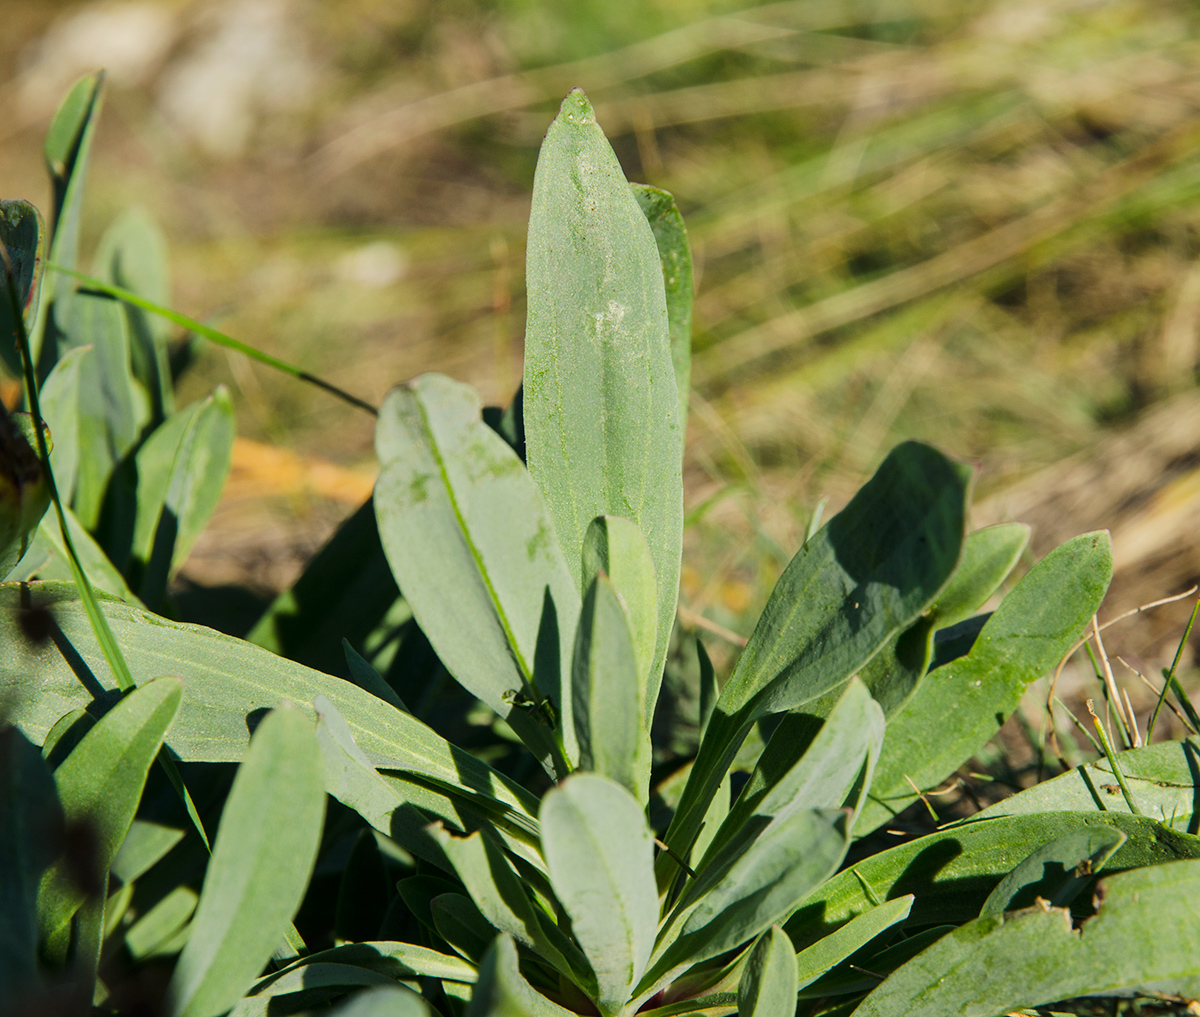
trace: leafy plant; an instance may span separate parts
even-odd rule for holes
[[[191,1017],[301,1012],[365,987],[340,1013],[597,1014],[996,1013],[1083,993],[1144,989],[1200,996],[1194,742],[1135,749],[1069,773],[926,837],[868,854],[863,839],[956,769],[996,732],[1029,685],[1069,655],[1102,601],[1113,567],[1107,534],[1084,534],[1050,553],[985,614],[1024,548],[1028,532],[1016,524],[967,532],[973,468],[921,443],[900,444],[844,509],[808,538],[787,567],[730,675],[720,684],[699,642],[672,639],[682,546],[682,472],[690,303],[686,231],[669,195],[627,183],[585,96],[573,90],[546,135],[535,180],[529,244],[529,317],[523,392],[505,413],[484,412],[469,387],[431,374],[395,388],[379,411],[377,492],[244,640],[151,614],[129,598],[102,600],[100,629],[76,585],[22,578],[0,587],[0,677],[13,724],[3,734],[0,894],[8,904],[5,992],[21,1005],[125,1008],[120,976],[162,964],[171,970],[164,1012]],[[197,411],[183,423],[168,415],[135,452],[162,498],[140,588],[162,590],[175,554],[154,556],[164,517],[184,518],[188,485],[151,445],[181,449]],[[663,672],[696,665],[700,728],[694,752],[675,758],[651,737],[656,707],[671,695]],[[340,626],[348,681],[286,658],[329,655],[316,635]],[[17,335],[38,273],[26,283],[16,261],[9,304]],[[449,741],[426,720],[463,732],[473,751]],[[1106,794],[1119,766],[1131,800]],[[84,299],[59,281],[52,303]],[[28,258],[33,233],[5,241]],[[59,119],[83,107],[78,86]],[[440,694],[444,674],[468,694]],[[25,360],[31,408],[38,381]],[[123,689],[116,658],[137,686]]]

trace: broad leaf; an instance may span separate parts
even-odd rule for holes
[[[930,611],[936,629],[943,629],[962,622],[980,610],[1013,569],[1028,543],[1031,528],[1021,523],[1006,523],[983,528],[968,534],[964,542],[960,561],[947,585],[940,593]]]
[[[224,808],[192,928],[167,990],[168,1012],[174,1017],[217,1017],[235,1004],[251,984],[285,934],[306,889],[320,842],[325,803],[320,756],[310,719],[288,705],[270,712],[263,720],[237,773]]]
[[[870,798],[857,832],[864,835],[917,800],[909,779],[920,789],[935,787],[986,743],[1017,706],[1027,686],[1053,669],[1070,649],[1100,605],[1112,574],[1111,542],[1106,532],[1078,536],[1044,557],[1007,596],[983,628],[969,654],[930,673],[901,712],[889,723]]]
[[[583,91],[575,88],[565,99],[543,142],[535,175],[527,251],[528,314],[524,370],[524,418],[528,467],[546,500],[560,544],[581,593],[590,579],[580,571],[584,532],[596,516],[615,515],[630,519],[642,529],[653,560],[657,587],[657,637],[649,700],[654,703],[677,604],[682,534],[682,432],[660,255],[653,234]]]
[[[539,816],[542,828],[543,847],[555,893],[570,918],[572,930],[590,964],[598,983],[595,1001],[603,1014],[620,1014],[645,969],[657,931],[659,907],[653,868],[653,841],[640,804],[624,787],[602,776],[580,772],[546,794]]]
[[[790,941],[779,925],[774,925],[762,935],[750,954],[738,987],[738,1012],[741,1017],[795,1017],[798,982],[797,957]]]
[[[647,799],[651,760],[650,736],[641,707],[644,685],[641,680],[626,613],[611,582],[601,572],[592,580],[581,609],[572,670],[572,702],[581,769],[598,772],[619,783],[644,805]]]
[[[160,678],[146,683],[119,700],[85,736],[53,774],[68,826],[87,827],[96,847],[92,858],[85,863],[86,877],[102,890],[109,868],[133,819],[151,765],[180,706],[183,684],[178,678]],[[38,895],[39,930],[51,956],[65,956],[72,917],[87,898],[79,877],[79,860],[63,857],[43,875]]]
[[[332,1011],[331,1017],[428,1017],[433,1011],[421,996],[409,989],[399,986],[378,986],[366,990],[358,994]]]
[[[1150,991],[1200,997],[1200,923],[1194,903],[1200,894],[1200,861],[1182,861],[1128,872],[1103,880],[1097,890],[1097,914],[1076,931],[1066,909],[1035,907],[1013,913],[981,917],[952,932],[889,976],[855,1011],[856,1017],[903,1017],[915,1013],[951,1013],[965,1017],[989,1017],[1081,995]]]
[[[382,468],[374,499],[380,534],[391,568],[421,627],[449,672],[464,686],[494,709],[553,772],[564,775],[564,757],[576,759],[568,675],[580,602],[540,494],[514,452],[480,420],[478,397],[470,388],[438,375],[426,375],[390,392],[381,411],[375,439]]]
[[[635,183],[630,186],[653,232],[662,266],[669,330],[671,355],[679,396],[679,416],[681,429],[686,423],[690,389],[691,327],[693,296],[692,258],[685,224],[672,195],[661,188]]]
[[[898,446],[841,513],[802,546],[785,570],[717,702],[686,789],[665,839],[676,852],[686,854],[707,804],[755,719],[792,709],[835,689],[864,665],[895,634],[912,624],[936,597],[958,563],[972,471],[926,445],[910,442]],[[660,856],[660,884],[674,869],[666,853]]]
[[[980,917],[999,914],[1032,906],[1038,898],[1056,907],[1068,907],[1128,837],[1119,829],[1100,826],[1087,826],[1062,835],[1034,850],[1000,882],[988,897],[980,911]]]

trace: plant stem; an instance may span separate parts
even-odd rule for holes
[[[1088,710],[1092,717],[1098,734],[1104,749],[1105,754],[1123,795],[1132,814],[1139,816],[1143,815],[1135,803],[1122,771],[1119,766],[1109,738],[1104,726],[1095,712],[1093,700],[1089,699],[1085,702]]]

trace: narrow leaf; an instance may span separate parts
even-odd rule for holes
[[[738,1014],[742,1017],[795,1017],[798,982],[797,957],[790,941],[779,925],[774,925],[761,936],[750,954],[738,987]]]
[[[481,964],[476,985],[464,1017],[574,1017],[573,1012],[556,1004],[533,989],[520,973],[516,948],[511,938],[505,934],[496,937]]]
[[[905,895],[887,901],[860,914],[830,934],[796,954],[799,987],[807,986],[859,950],[884,931],[907,919],[913,902],[913,895]]]

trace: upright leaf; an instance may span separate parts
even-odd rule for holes
[[[542,828],[543,847],[556,895],[570,917],[572,930],[595,974],[598,989],[595,1001],[603,1014],[619,1014],[628,1002],[651,954],[658,923],[658,897],[653,871],[653,839],[646,824],[642,805],[624,788],[603,776],[581,773],[573,775],[546,795],[539,816]]]
[[[256,732],[226,802],[188,941],[180,956],[167,991],[168,1011],[173,1017],[217,1017],[232,1007],[249,987],[284,936],[307,887],[320,841],[324,810],[320,755],[310,720],[287,705],[268,714]]]
[[[651,758],[649,731],[642,712],[642,686],[627,617],[612,583],[602,574],[597,574],[584,598],[576,640],[572,674],[572,697],[580,767],[612,778],[644,804],[647,800]]]
[[[535,176],[527,252],[528,321],[526,330],[524,380],[525,431],[528,467],[544,496],[564,553],[580,592],[590,578],[581,573],[581,551],[585,530],[597,515],[619,515],[639,525],[653,558],[657,590],[657,640],[650,701],[655,701],[677,603],[682,535],[682,433],[660,257],[655,239],[582,90],[568,94],[542,145]]]
[[[658,249],[662,268],[669,328],[671,356],[679,394],[679,416],[681,428],[686,424],[690,389],[691,329],[693,294],[692,258],[686,227],[672,195],[661,188],[635,183],[630,186],[652,230]]]
[[[46,244],[46,227],[40,212],[31,204],[23,200],[0,200],[0,242],[6,252],[13,274],[20,307],[14,308],[11,304],[7,286],[3,281],[6,268],[0,263],[0,354],[12,374],[18,378],[22,375],[21,357],[17,343],[17,314],[22,315],[27,333],[32,330],[41,286]]]
[[[1102,532],[1075,537],[1046,556],[1007,596],[982,629],[969,654],[930,672],[913,697],[889,724],[867,807],[860,822],[859,834],[866,833],[917,800],[909,781],[919,788],[934,787],[985,744],[1017,706],[1027,686],[1053,669],[1074,643],[1100,605],[1112,574],[1112,555],[1109,534]]]
[[[920,443],[908,442],[894,448],[874,476],[839,514],[802,546],[784,572],[716,704],[686,788],[665,839],[675,852],[686,854],[710,799],[755,719],[791,709],[830,692],[861,668],[893,635],[912,624],[935,599],[957,564],[964,534],[971,469]],[[673,873],[673,864],[664,852],[659,858],[660,882]]]
[[[95,886],[93,893],[101,893],[108,871],[133,819],[149,770],[178,711],[182,696],[182,681],[167,677],[150,681],[130,692],[95,724],[53,774],[67,825],[88,831],[95,846],[94,855],[84,863]],[[72,918],[88,896],[79,879],[79,860],[63,857],[43,875],[38,895],[39,931],[52,956],[64,957]]]
[[[798,988],[798,974],[796,953],[789,939],[778,925],[774,925],[759,938],[749,956],[738,987],[738,1017],[794,1017],[796,1009],[796,995]]]
[[[73,348],[62,355],[47,378],[39,393],[42,414],[53,439],[51,463],[58,492],[65,506],[72,501],[77,480],[80,449],[80,388],[82,375],[90,370],[93,350],[90,346]]]
[[[493,942],[481,964],[476,985],[464,1017],[574,1017],[573,1012],[558,1005],[533,989],[520,973],[516,948],[511,938],[500,934]]]
[[[560,775],[576,754],[568,679],[579,600],[541,496],[512,449],[480,420],[480,408],[475,391],[441,376],[428,374],[390,392],[382,409],[375,439],[382,468],[374,499],[380,534],[392,570],[426,636],[451,675],[503,717],[540,759]]]

